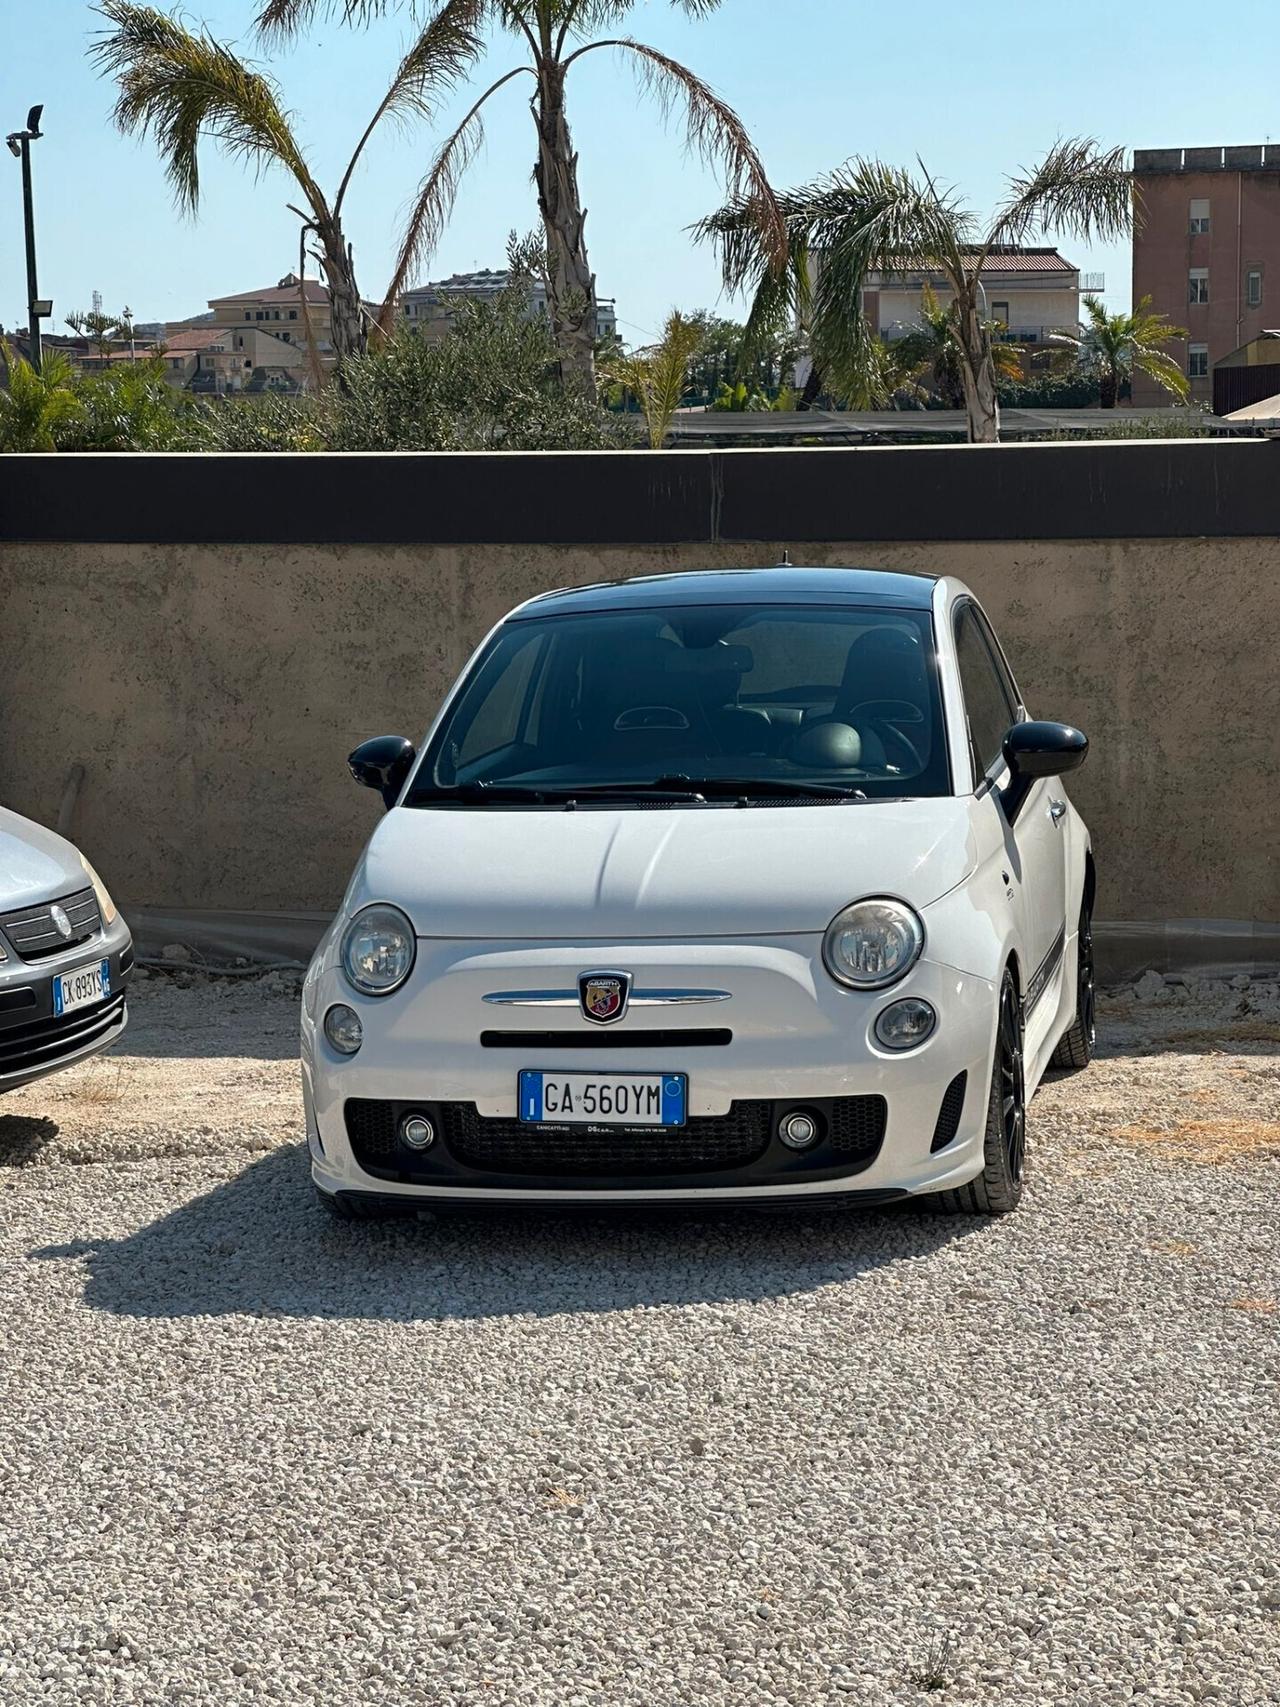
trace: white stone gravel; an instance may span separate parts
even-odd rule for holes
[[[618,1219],[500,1217],[349,1229],[312,1207],[300,1148],[291,982],[205,984],[186,973],[142,984],[121,1052],[0,1103],[0,1703],[260,1703],[803,1707],[924,1701],[977,1703],[1280,1702],[1280,1313],[1280,1013],[1273,991],[1175,988],[1104,1005],[1108,1054],[1086,1074],[1047,1086],[1033,1106],[1033,1184],[1018,1215],[991,1225],[918,1213]],[[1209,1162],[1198,1145],[1210,1127],[1232,1141]]]

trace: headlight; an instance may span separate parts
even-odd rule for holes
[[[328,1010],[324,1019],[324,1033],[329,1042],[336,1051],[344,1055],[352,1055],[360,1049],[363,1037],[362,1025],[358,1014],[347,1004],[337,1003]]]
[[[104,883],[88,860],[81,854],[81,863],[94,891],[103,925],[110,926],[117,917],[117,909]]]
[[[416,948],[412,924],[397,908],[377,903],[363,910],[351,921],[343,935],[340,959],[345,976],[355,989],[366,995],[382,995],[392,992],[404,982],[412,969]]]
[[[859,989],[880,989],[901,979],[918,959],[924,944],[924,927],[917,914],[903,903],[887,898],[874,898],[856,902],[839,913],[829,926],[823,941],[823,958],[830,975],[842,984]]]
[[[925,1042],[934,1032],[937,1022],[936,1011],[929,1002],[915,997],[906,997],[892,1003],[880,1012],[874,1023],[874,1035],[883,1048],[895,1051],[910,1050]]]

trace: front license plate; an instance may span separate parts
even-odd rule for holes
[[[609,1074],[522,1070],[519,1075],[519,1116],[524,1123],[632,1127],[656,1127],[684,1125],[688,1083],[684,1074]]]
[[[55,977],[53,984],[53,1012],[56,1017],[102,1000],[110,994],[110,971],[109,960],[104,960]]]

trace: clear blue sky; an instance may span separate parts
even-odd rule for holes
[[[638,0],[630,30],[686,62],[732,102],[750,126],[776,184],[796,184],[860,152],[903,163],[917,156],[984,210],[999,196],[1006,172],[1038,158],[1059,134],[1084,133],[1136,147],[1265,141],[1276,100],[1272,55],[1254,50],[1274,33],[1271,0],[1237,0],[1226,29],[1193,0],[1163,0],[1155,27],[1150,6],[1122,6],[1098,15],[1042,0],[1021,0],[1001,14],[966,15],[964,7],[887,7],[864,0],[725,0],[718,16],[692,24],[664,0]],[[29,104],[43,99],[47,134],[35,147],[41,293],[55,300],[54,330],[98,288],[111,311],[129,303],[138,320],[178,319],[203,310],[208,298],[270,283],[296,263],[293,183],[276,172],[260,178],[207,146],[203,160],[204,204],[195,222],[177,216],[151,144],[121,137],[108,124],[111,91],[86,60],[85,47],[100,21],[85,0],[34,0],[10,15],[0,76],[0,133],[22,125]],[[588,214],[587,239],[601,294],[616,297],[623,334],[634,341],[655,332],[669,307],[735,309],[722,301],[712,254],[693,247],[683,228],[720,202],[718,178],[694,159],[611,53],[590,55],[571,72],[569,104]],[[404,13],[361,32],[321,23],[308,44],[271,60],[321,181],[330,188],[381,94],[410,26]],[[507,230],[535,225],[532,125],[520,79],[493,102],[485,148],[472,169],[428,276],[501,263]],[[399,223],[434,147],[428,128],[386,130],[368,151],[347,204],[363,293],[379,296],[389,274]],[[0,322],[9,327],[26,321],[19,166],[0,152]],[[187,0],[186,15],[262,58],[250,36],[254,0]],[[1108,301],[1122,307],[1129,299],[1128,251],[1062,245],[1073,262],[1106,273]],[[477,78],[515,64],[516,42],[499,36]],[[455,120],[466,110],[462,94],[448,108]]]

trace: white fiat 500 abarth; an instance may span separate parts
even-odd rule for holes
[[[946,1208],[993,1214],[1014,1209],[1024,1186],[1026,1103],[1048,1065],[1085,1065],[1094,1038],[1090,914],[1095,884],[1088,834],[1059,781],[1086,758],[1086,737],[1066,724],[1031,721],[1002,650],[974,596],[957,580],[864,570],[785,568],[664,575],[552,593],[519,606],[488,635],[448,696],[420,752],[401,736],[367,740],[349,759],[355,778],[379,789],[387,806],[304,982],[301,1061],[313,1178],[326,1205],[346,1217],[448,1200],[541,1202],[876,1201],[932,1192]]]

